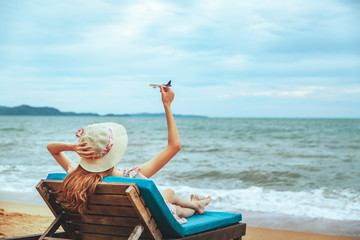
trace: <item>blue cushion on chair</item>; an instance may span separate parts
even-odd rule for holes
[[[188,223],[184,224],[180,224],[171,213],[158,189],[152,180],[144,179],[116,177],[111,176],[103,178],[103,182],[113,182],[136,183],[140,190],[142,196],[146,202],[160,230],[164,237],[182,237],[216,228],[227,226],[238,222],[242,220],[242,214],[227,213],[221,212],[205,211],[204,215],[195,215],[187,219]],[[49,180],[62,180],[68,175],[65,173],[50,173],[47,178]]]
[[[219,228],[231,225],[238,222],[242,220],[242,215],[237,213],[216,212],[214,211],[205,211],[203,215],[193,215],[192,217],[188,218],[187,217],[188,223],[181,225],[184,228],[185,232],[185,236],[194,234],[212,229],[217,228]]]

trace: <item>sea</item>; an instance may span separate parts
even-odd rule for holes
[[[172,188],[182,197],[187,198],[194,193],[204,197],[211,195],[213,199],[206,210],[233,212],[241,212],[246,223],[250,226],[360,237],[360,119],[292,119],[270,118],[179,118],[176,121],[181,139],[182,149],[165,167],[152,177],[159,189]],[[64,172],[45,148],[49,142],[76,142],[75,132],[85,125],[102,122],[114,122],[122,124],[127,130],[129,142],[126,154],[117,166],[121,168],[126,167],[138,166],[151,159],[167,145],[167,129],[165,117],[96,117],[0,116],[0,201],[23,202],[37,204],[45,204],[35,190],[35,185],[49,173]],[[77,162],[76,153],[68,152],[69,157]]]

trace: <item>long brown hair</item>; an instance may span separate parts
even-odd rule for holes
[[[96,188],[97,184],[101,182],[103,178],[110,175],[114,167],[110,169],[103,172],[90,172],[84,169],[80,165],[64,179],[61,187],[58,192],[59,194],[58,200],[62,202],[62,206],[66,209],[73,211],[75,210],[82,214],[88,208],[88,204],[92,197]]]

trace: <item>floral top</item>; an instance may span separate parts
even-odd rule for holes
[[[127,178],[136,178],[149,179],[143,175],[140,171],[140,167],[136,166],[135,167],[122,169],[120,170],[123,172],[123,176]]]

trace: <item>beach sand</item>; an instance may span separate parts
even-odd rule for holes
[[[45,205],[37,205],[8,202],[0,202],[0,239],[25,235],[41,233],[47,228],[54,219],[54,218],[50,210]],[[247,231],[246,236],[242,239],[247,240],[351,240],[360,239],[359,238],[319,234],[310,233],[268,229],[262,228],[256,228],[247,226]]]

